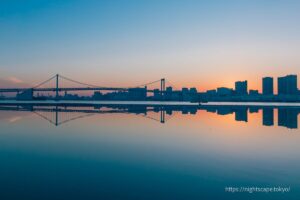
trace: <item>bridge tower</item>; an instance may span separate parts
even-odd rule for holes
[[[163,100],[163,96],[165,91],[165,78],[162,78],[161,81],[161,86],[160,90],[161,96],[161,100]]]

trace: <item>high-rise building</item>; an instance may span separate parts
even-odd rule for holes
[[[274,93],[273,82],[273,78],[271,77],[264,77],[262,80],[262,91],[263,95],[273,95]]]
[[[297,81],[297,75],[288,75],[287,78],[287,90],[288,94],[296,95],[298,94]]]
[[[286,78],[284,77],[278,77],[278,94],[282,95],[283,94],[287,94],[287,89]]]
[[[237,95],[247,95],[248,93],[247,85],[247,81],[239,81],[235,82],[235,91]]]
[[[278,94],[281,95],[297,95],[298,91],[297,86],[297,75],[288,75],[284,77],[278,77]]]

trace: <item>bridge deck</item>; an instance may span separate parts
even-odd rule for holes
[[[81,87],[79,88],[58,88],[59,93],[60,92],[69,91],[127,91],[133,88],[127,88],[109,87]],[[31,89],[31,88],[0,88],[0,92],[6,93],[21,92]],[[46,92],[55,92],[56,90],[56,88],[32,88],[32,89],[35,93],[35,91]],[[154,92],[154,90],[147,90],[147,92]]]

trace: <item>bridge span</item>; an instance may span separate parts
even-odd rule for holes
[[[136,93],[140,94],[147,96],[147,93],[153,93],[157,95],[162,97],[166,92],[166,83],[165,85],[166,80],[164,78],[136,86],[132,87],[106,87],[89,84],[77,81],[58,74],[48,79],[33,87],[25,88],[0,88],[0,97],[2,93],[16,93],[20,100],[29,100],[34,99],[34,92],[55,92],[55,98],[57,101],[60,97],[60,92],[88,91],[104,91],[125,92],[130,92],[136,94]],[[150,89],[147,87],[155,83],[160,83],[160,88],[154,89]],[[68,83],[77,84],[75,87],[66,86],[63,82],[68,81]],[[45,85],[51,83],[51,87],[47,86]]]
[[[0,88],[0,92],[5,93],[16,93],[25,92],[23,91],[31,90],[35,92],[54,92],[59,91],[57,92],[78,91],[127,91],[135,88],[129,88],[111,87],[76,87],[74,88],[66,87],[64,88]],[[153,93],[155,91],[153,90],[146,89],[147,92]],[[164,90],[163,92],[165,92]]]

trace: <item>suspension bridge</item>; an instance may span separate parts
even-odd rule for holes
[[[146,93],[157,93],[161,95],[162,97],[166,90],[166,83],[168,83],[168,86],[173,86],[171,83],[167,82],[165,78],[162,78],[158,80],[132,87],[106,87],[85,83],[66,77],[62,75],[56,74],[48,79],[32,87],[28,88],[0,88],[0,93],[7,93],[26,94],[30,96],[32,95],[33,97],[34,92],[54,92],[55,94],[55,99],[59,100],[59,93],[62,92],[67,92],[72,91],[70,92],[79,91],[115,91],[124,92],[136,89],[143,89],[142,91]],[[68,81],[68,82],[77,84],[77,86],[75,87],[67,87],[60,84],[63,81]],[[156,89],[149,89],[150,84],[151,85],[156,84],[156,83],[160,83],[160,87]],[[47,83],[55,81],[54,85],[50,87],[44,87]]]

